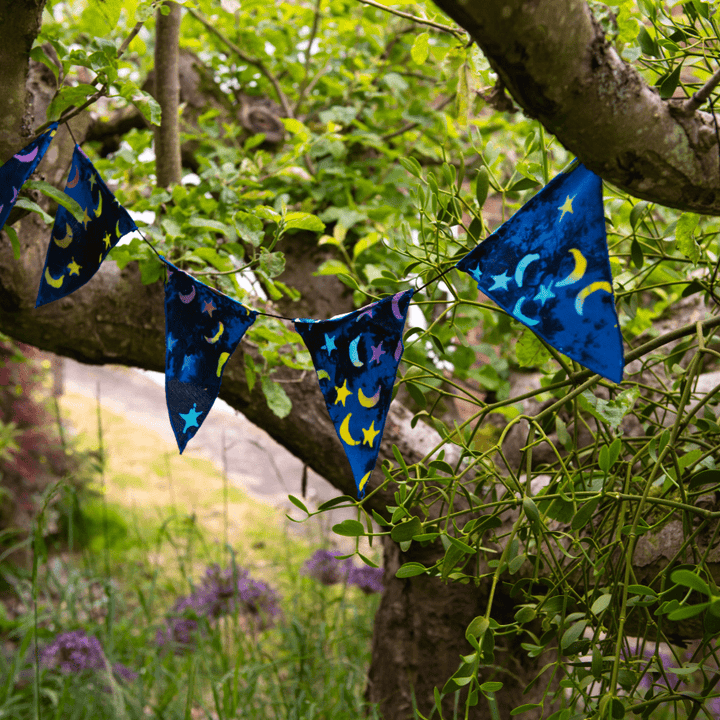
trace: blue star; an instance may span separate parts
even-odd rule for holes
[[[181,371],[189,370],[192,371],[194,364],[194,359],[195,359],[193,355],[186,355],[184,358],[182,367]]]
[[[332,352],[332,351],[336,349],[334,337],[336,336],[331,336],[325,333],[325,345],[321,349],[325,349],[329,356]]]
[[[533,299],[536,301],[540,301],[543,307],[546,301],[557,296],[551,291],[552,285],[552,280],[547,288],[543,285],[540,285],[540,290],[537,295]]]
[[[199,427],[197,419],[202,413],[202,411],[198,412],[196,409],[196,403],[194,403],[193,408],[185,414],[179,413],[180,417],[184,420],[185,426],[182,432],[187,432],[189,428],[194,427]]]
[[[488,289],[490,290],[499,289],[508,290],[508,283],[510,279],[504,271],[503,274],[490,276],[494,279],[494,284]]]
[[[479,265],[474,268],[475,269],[468,270],[468,272],[475,280],[478,284],[482,281],[481,280],[482,273],[479,268]]]
[[[169,351],[172,351],[174,346],[177,342],[177,339],[173,338],[171,334],[168,334],[167,339],[167,347]]]

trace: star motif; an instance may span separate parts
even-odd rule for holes
[[[562,221],[563,218],[566,213],[574,214],[572,206],[572,202],[576,196],[571,197],[568,195],[563,205],[558,207],[557,209],[562,211],[561,215],[558,222]]]
[[[204,303],[202,312],[207,312],[212,318],[212,312],[217,309],[211,300],[211,301],[207,302],[207,301]]]
[[[502,275],[492,275],[494,283],[488,290],[500,289],[507,290],[508,288],[508,283],[510,279],[505,271]]]
[[[372,351],[372,356],[370,362],[374,361],[379,365],[381,355],[387,354],[382,349],[382,340],[377,347],[371,345]]]
[[[105,249],[109,249],[110,248],[111,240],[111,236],[106,231],[105,237],[104,235],[103,241],[105,244]]]
[[[96,177],[94,173],[92,173],[90,177],[89,184],[90,182],[91,189],[94,189],[94,186],[96,182]]]
[[[370,318],[373,318],[374,307],[374,303],[370,306],[363,312],[358,316],[358,320],[368,314]]]
[[[177,343],[177,339],[173,338],[171,334],[168,334],[167,339],[167,346],[169,351],[172,351],[173,347]]]
[[[80,266],[74,261],[73,257],[71,262],[67,267],[69,271],[69,275],[79,275],[79,270],[80,270],[82,266]]]
[[[481,280],[482,273],[479,268],[479,265],[472,269],[468,270],[468,272],[475,280],[478,284],[482,281]]]
[[[329,356],[332,352],[332,351],[337,349],[335,345],[335,337],[325,333],[325,345],[322,346],[322,349],[325,349]]]
[[[199,427],[197,419],[202,413],[202,411],[198,412],[196,409],[196,403],[194,403],[193,408],[185,414],[179,413],[180,417],[184,420],[185,426],[182,432],[187,432],[189,428],[194,427]]]
[[[551,291],[552,285],[551,281],[547,289],[544,285],[540,285],[540,290],[537,295],[533,298],[536,302],[538,299],[543,307],[544,307],[545,302],[550,299],[557,296]]]
[[[372,449],[376,435],[380,433],[374,429],[374,420],[368,429],[361,428],[364,437],[363,438],[362,444],[368,444]]]
[[[88,214],[87,212],[87,208],[83,208],[83,216],[80,222],[84,225],[85,229],[87,229],[87,224],[91,219]]]
[[[347,381],[346,379],[341,387],[334,386],[337,393],[337,397],[335,403],[336,405],[339,401],[345,408],[345,403],[348,396],[352,395],[351,391],[347,389]]]
[[[193,360],[193,356],[191,355],[187,355],[184,357],[183,364],[181,370],[182,371],[188,370],[192,370]]]

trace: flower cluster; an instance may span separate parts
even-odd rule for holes
[[[165,627],[157,631],[156,643],[161,646],[173,644],[176,652],[183,652],[191,645],[204,620],[209,621],[228,614],[241,613],[248,617],[261,629],[272,626],[281,613],[278,596],[265,582],[252,579],[246,569],[234,567],[223,570],[217,565],[212,565],[207,570],[202,583],[190,595],[179,598],[174,604]]]
[[[42,664],[49,668],[59,669],[64,674],[79,673],[86,670],[105,670],[106,662],[102,647],[96,636],[88,635],[81,629],[58,634],[54,640],[41,651],[40,657]],[[137,678],[138,674],[120,663],[116,663],[111,667],[115,675],[126,680],[131,681]]]
[[[369,594],[383,591],[382,579],[383,573],[382,568],[373,568],[366,565],[359,567],[355,566],[350,558],[341,559],[339,551],[324,550],[316,550],[311,558],[307,560],[304,566],[304,571],[311,577],[326,585],[332,585],[342,582],[359,587],[364,593]]]

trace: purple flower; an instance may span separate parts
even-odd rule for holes
[[[358,567],[352,567],[348,576],[348,584],[352,584],[358,586],[365,594],[382,593],[384,589],[382,582],[383,572],[383,568],[375,568],[365,565]]]
[[[130,669],[124,665],[120,663],[114,663],[112,667],[114,674],[118,677],[129,682],[133,681],[138,678],[138,673]]]
[[[304,571],[313,578],[325,585],[332,585],[346,580],[348,575],[352,570],[352,563],[351,559],[340,560],[338,557],[342,554],[337,551],[319,549],[304,563]]]

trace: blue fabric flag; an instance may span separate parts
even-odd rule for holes
[[[82,149],[76,144],[66,187],[64,192],[79,203],[84,212],[83,220],[78,222],[70,212],[62,206],[58,207],[36,303],[36,307],[67,296],[88,282],[96,272],[112,247],[116,245],[121,237],[137,228],[127,211],[120,205]]]
[[[624,368],[623,344],[614,301],[603,210],[601,178],[579,164],[555,178],[513,216],[458,263],[457,268],[471,275],[481,291],[556,349],[593,371],[615,382],[621,382]]]
[[[0,231],[1,231],[16,201],[20,190],[40,162],[57,130],[58,124],[54,122],[46,131],[7,161],[0,169]]]
[[[366,484],[376,464],[399,362],[404,349],[402,335],[410,301],[414,291],[410,289],[374,303],[358,310],[323,321],[296,318],[294,325],[310,352],[329,414],[350,463],[359,497],[364,497]]]
[[[181,454],[190,439],[197,433],[219,393],[224,366],[247,330],[254,322],[258,313],[247,309],[244,305],[201,283],[163,259],[167,266],[168,278],[165,289],[166,345],[166,399],[171,423]]]

